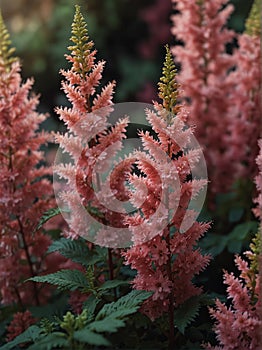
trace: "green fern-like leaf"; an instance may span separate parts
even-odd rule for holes
[[[184,332],[187,326],[198,316],[201,305],[202,295],[200,296],[194,296],[187,300],[175,310],[174,315],[174,319],[175,325],[182,334],[184,334]]]
[[[100,286],[98,290],[100,291],[104,291],[105,290],[114,288],[124,285],[128,285],[129,283],[129,281],[118,280],[114,279],[116,280],[109,280],[102,284],[104,285]]]
[[[113,302],[109,304],[104,305],[103,307],[98,313],[95,320],[100,320],[106,317],[106,316],[110,316],[114,318],[124,318],[124,317],[134,313],[138,310],[142,302],[152,295],[152,292],[134,290],[122,297],[115,302]]]
[[[106,317],[105,319],[97,321],[90,323],[87,328],[92,331],[94,331],[98,333],[108,332],[109,333],[113,333],[118,331],[118,329],[125,326],[125,322],[122,320],[116,318],[110,317]]]
[[[109,341],[103,336],[100,334],[98,334],[87,329],[81,329],[83,330],[76,331],[74,334],[74,339],[82,343],[85,343],[98,346],[109,346],[111,345]]]
[[[72,240],[64,238],[59,239],[61,240],[54,241],[51,245],[48,250],[48,253],[51,253],[57,251],[65,257],[68,258],[77,263],[79,263],[86,267],[93,265],[101,260],[101,259],[97,254],[92,251],[89,250],[84,239]]]
[[[10,47],[11,43],[10,38],[10,36],[6,27],[4,23],[2,15],[0,10],[0,58],[2,61],[6,70],[9,71],[12,64],[14,62],[18,60],[16,57],[12,57],[15,50],[14,48]]]
[[[65,209],[63,210],[62,210],[58,207],[54,208],[52,208],[48,210],[44,213],[40,219],[40,220],[35,230],[39,230],[44,224],[52,218],[62,213],[63,212],[68,212],[70,211]]]
[[[50,350],[56,348],[69,349],[69,343],[64,334],[60,332],[54,332],[54,333],[46,335],[27,348],[29,350]]]
[[[78,270],[61,270],[55,273],[42,276],[36,276],[29,279],[29,281],[47,283],[58,286],[59,291],[60,290],[69,290],[73,291],[77,289],[81,291],[83,291],[88,290],[89,286],[86,278],[84,274]]]
[[[24,343],[28,343],[36,341],[40,336],[41,334],[41,328],[35,325],[32,325],[25,331],[19,335],[14,339],[10,342],[0,347],[1,350],[7,350],[12,349],[18,345]]]

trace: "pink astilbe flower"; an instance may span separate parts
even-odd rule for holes
[[[260,222],[262,222],[262,139],[260,139],[258,143],[260,151],[256,159],[256,162],[259,170],[258,174],[255,179],[258,195],[256,199],[254,201],[257,205],[257,207],[253,209],[255,215],[259,218]]]
[[[262,336],[262,308],[261,259],[262,237],[261,224],[262,202],[261,198],[262,184],[262,144],[260,139],[259,143],[260,147],[260,153],[257,158],[257,163],[259,170],[259,174],[256,178],[256,183],[259,193],[259,197],[254,201],[259,205],[254,211],[260,221],[260,226],[259,231],[250,246],[250,250],[244,253],[249,260],[249,262],[243,259],[239,256],[236,256],[235,263],[240,273],[240,277],[235,277],[233,273],[229,274],[228,272],[224,272],[224,282],[227,286],[228,299],[232,299],[232,304],[229,308],[218,300],[216,302],[216,308],[210,308],[210,314],[215,320],[215,324],[214,328],[219,345],[214,347],[208,344],[206,348],[212,350],[221,349],[238,349],[242,350],[249,349],[259,350],[261,348]]]
[[[141,176],[133,174],[128,180],[138,189],[144,184],[147,191],[146,198],[140,207],[141,215],[137,214],[129,221],[133,227],[133,238],[135,245],[123,253],[126,264],[130,264],[132,269],[137,269],[137,274],[133,281],[134,288],[153,292],[152,296],[142,305],[141,310],[153,320],[168,312],[171,319],[175,308],[191,297],[201,293],[202,288],[194,286],[192,282],[193,277],[204,269],[210,260],[209,256],[203,256],[196,246],[198,240],[209,229],[209,225],[194,221],[190,228],[183,232],[181,226],[188,210],[189,201],[205,184],[204,180],[198,187],[196,179],[189,180],[188,176],[199,159],[197,153],[184,152],[192,135],[192,128],[186,128],[184,123],[187,118],[187,113],[183,106],[177,105],[178,87],[175,81],[175,70],[170,51],[167,49],[166,59],[163,70],[163,77],[159,86],[159,95],[163,101],[162,105],[154,103],[155,110],[146,110],[147,119],[157,136],[157,139],[152,137],[148,132],[140,132],[144,149],[147,153],[140,151],[135,153],[137,160],[137,167],[141,172]],[[141,191],[136,191],[131,200],[134,204],[141,203]],[[156,215],[148,225],[143,225],[143,221]],[[166,197],[164,206],[161,198],[163,190]],[[171,206],[178,208],[174,212],[170,211]],[[161,205],[160,213],[156,214]],[[169,340],[172,346],[173,340]],[[153,231],[155,237],[151,236]]]
[[[72,28],[72,41],[75,45],[69,47],[71,54],[66,56],[72,67],[67,71],[63,70],[61,72],[65,79],[62,83],[62,88],[71,104],[70,108],[66,107],[56,108],[61,120],[66,124],[68,131],[64,135],[56,134],[56,140],[62,150],[70,155],[73,164],[58,164],[55,169],[57,174],[68,183],[60,190],[58,196],[62,202],[69,206],[71,213],[69,225],[70,229],[67,236],[73,239],[86,233],[88,238],[89,226],[93,224],[85,217],[87,212],[102,224],[122,225],[122,214],[116,215],[105,207],[99,200],[100,196],[107,197],[105,191],[110,188],[121,196],[123,178],[120,182],[112,180],[108,187],[103,189],[98,186],[95,193],[92,183],[92,175],[95,170],[97,174],[107,169],[110,164],[112,155],[122,148],[121,142],[125,135],[126,128],[128,124],[128,118],[124,118],[117,121],[114,126],[109,126],[108,117],[113,110],[112,99],[115,83],[110,81],[98,94],[98,88],[101,82],[105,61],[96,62],[96,52],[93,48],[93,43],[89,39],[86,24],[78,6],[77,5]],[[105,243],[104,234],[102,229],[96,239],[99,244]],[[118,172],[113,178],[118,180],[123,175],[120,167]],[[108,191],[108,201],[113,196]],[[98,215],[94,214],[95,210]]]
[[[9,342],[25,331],[28,328],[32,325],[36,323],[37,320],[33,317],[30,311],[26,310],[25,312],[19,312],[15,313],[13,319],[7,328],[7,334],[6,338],[7,342]]]
[[[54,262],[54,256],[45,257],[45,253],[51,241],[50,237],[41,230],[36,230],[38,222],[45,211],[54,205],[52,185],[46,176],[52,175],[50,168],[43,166],[44,154],[39,148],[48,141],[49,135],[38,130],[41,123],[46,119],[46,115],[37,113],[36,109],[39,102],[38,97],[30,93],[33,83],[32,79],[22,82],[19,63],[17,59],[10,63],[4,54],[5,37],[0,43],[4,48],[0,51],[3,55],[0,59],[0,179],[0,301],[4,304],[19,303],[20,305],[38,303],[46,299],[49,289],[43,288],[40,293],[41,285],[37,286],[33,283],[23,283],[25,279],[51,269]],[[0,17],[0,31],[4,31],[5,27]]]
[[[186,0],[178,1],[172,0],[179,12],[172,17],[173,23],[172,33],[182,42],[184,46],[176,45],[172,51],[176,60],[181,63],[181,71],[178,78],[183,90],[183,97],[187,102],[190,109],[189,120],[190,124],[196,125],[196,137],[204,149],[210,181],[209,189],[211,193],[228,191],[236,179],[254,177],[254,160],[257,153],[257,140],[260,127],[261,107],[259,96],[261,74],[260,51],[260,37],[247,34],[238,35],[225,27],[233,8],[232,5],[228,5],[228,0],[200,1],[190,1]],[[233,38],[238,39],[239,46],[232,55],[226,52],[226,45],[232,42]]]
[[[216,309],[210,307],[210,314],[215,320],[215,324],[214,329],[220,346],[213,347],[209,344],[206,349],[250,349],[259,350],[261,345],[262,336],[261,301],[260,275],[259,277],[257,262],[258,258],[253,250],[245,253],[251,261],[250,265],[244,260],[237,256],[235,262],[240,272],[239,278],[230,273],[225,272],[224,277],[224,283],[228,285],[227,289],[228,299],[232,299],[232,304],[229,308],[218,300],[216,302]],[[260,244],[260,237],[257,236],[256,242],[257,249]]]

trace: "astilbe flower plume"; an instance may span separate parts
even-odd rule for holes
[[[215,320],[215,324],[214,328],[219,345],[214,347],[208,344],[206,349],[236,349],[243,350],[250,349],[257,350],[261,349],[262,333],[261,304],[262,297],[261,292],[261,277],[259,273],[259,260],[261,257],[261,236],[259,232],[250,246],[251,250],[244,253],[250,259],[250,263],[238,256],[235,258],[235,262],[240,272],[240,277],[235,277],[233,273],[229,274],[228,272],[224,272],[224,282],[227,286],[228,299],[232,299],[232,305],[228,307],[218,299],[216,302],[216,308],[210,308],[210,314]]]
[[[141,208],[141,216],[135,214],[132,224],[138,223],[152,215],[160,203],[161,191],[161,182],[165,177],[165,182],[169,189],[166,200],[166,206],[152,225],[152,229],[156,234],[150,239],[150,232],[143,231],[140,226],[134,226],[134,246],[123,253],[126,264],[130,264],[132,269],[137,269],[137,274],[132,283],[134,288],[153,292],[152,296],[143,304],[141,311],[153,320],[164,314],[168,314],[172,339],[174,328],[173,310],[190,297],[200,294],[202,289],[192,283],[193,276],[197,274],[205,268],[209,261],[209,256],[201,254],[200,250],[196,247],[198,239],[210,228],[208,223],[193,222],[192,226],[183,233],[181,231],[181,224],[188,210],[187,206],[191,197],[197,195],[198,191],[205,185],[205,181],[189,180],[190,166],[198,162],[198,154],[184,151],[192,134],[192,129],[184,127],[188,115],[186,109],[177,103],[179,96],[179,87],[176,81],[176,71],[170,51],[168,47],[163,70],[163,76],[160,80],[159,87],[159,95],[163,104],[154,103],[154,110],[146,110],[147,119],[157,136],[156,139],[147,132],[140,132],[144,149],[149,152],[149,156],[143,155],[143,152],[137,152],[137,166],[141,172],[141,176],[134,174],[130,176],[130,180],[138,189],[140,184],[145,184],[148,191],[147,197]],[[157,229],[158,225],[168,215],[168,204],[177,200],[179,203],[178,208],[164,227]],[[177,171],[176,175],[163,162],[163,154],[167,155],[172,165]],[[137,191],[132,200],[135,204],[139,202],[141,193]],[[179,180],[179,195],[176,191],[175,177]],[[174,348],[173,340],[170,340],[170,347]],[[141,238],[148,238],[143,241]]]
[[[18,312],[14,314],[13,319],[7,328],[7,334],[6,338],[7,342],[9,342],[25,331],[28,327],[36,323],[37,320],[34,318],[29,310],[24,311],[26,312]]]
[[[0,15],[0,147],[0,287],[0,300],[1,304],[17,303],[21,305],[41,302],[45,299],[48,289],[39,287],[32,283],[22,283],[26,279],[51,268],[53,257],[45,258],[45,252],[51,241],[49,236],[41,230],[36,229],[40,218],[45,211],[54,205],[53,198],[52,184],[45,176],[51,174],[50,168],[41,165],[44,159],[44,154],[40,151],[40,147],[47,142],[49,135],[38,130],[41,123],[46,119],[45,115],[37,113],[38,96],[30,93],[33,82],[32,78],[22,83],[19,60],[12,57],[13,50],[9,48],[10,44],[9,35]]]
[[[68,153],[73,160],[73,163],[57,165],[56,170],[60,177],[66,180],[69,185],[76,183],[77,188],[61,190],[59,195],[63,202],[67,203],[72,212],[70,219],[70,230],[66,233],[68,237],[73,239],[78,237],[79,233],[84,234],[89,231],[88,224],[81,214],[81,208],[87,208],[91,207],[101,211],[103,222],[114,221],[114,218],[107,216],[107,210],[101,206],[94,193],[92,186],[92,173],[97,160],[103,154],[106,159],[106,152],[113,152],[112,147],[114,147],[114,151],[121,147],[121,140],[125,137],[124,133],[128,122],[127,118],[118,121],[115,126],[109,128],[107,122],[107,118],[112,110],[112,97],[114,90],[115,83],[111,82],[101,89],[100,94],[97,89],[100,84],[105,63],[103,60],[96,63],[96,51],[93,47],[93,42],[89,40],[88,34],[87,25],[80,11],[80,7],[76,5],[76,10],[72,26],[72,35],[71,40],[74,45],[68,47],[72,54],[66,55],[66,59],[71,63],[71,67],[68,71],[60,70],[65,79],[62,83],[62,88],[71,104],[71,108],[65,107],[55,109],[59,115],[61,120],[66,124],[68,131],[63,135],[57,134],[56,139],[63,151]],[[106,160],[102,163],[106,167]],[[94,218],[99,219],[99,215]]]
[[[210,308],[210,314],[215,320],[215,324],[214,328],[219,345],[214,347],[208,344],[206,348],[215,350],[222,349],[237,349],[242,350],[249,349],[258,350],[261,348],[262,336],[262,282],[261,278],[262,258],[262,199],[261,195],[262,191],[262,140],[259,141],[260,148],[260,152],[257,158],[257,163],[259,172],[255,180],[259,194],[258,198],[254,199],[257,206],[253,211],[260,221],[260,226],[257,234],[250,244],[250,250],[244,253],[249,260],[249,262],[243,259],[239,256],[236,256],[235,263],[241,275],[237,278],[233,273],[229,274],[228,272],[224,272],[224,282],[227,286],[228,299],[232,299],[232,305],[229,307],[217,299],[216,303],[216,308]]]
[[[173,21],[172,33],[184,44],[174,46],[172,50],[175,58],[181,65],[181,70],[178,76],[178,81],[182,84],[183,97],[187,102],[190,109],[189,123],[197,126],[196,131],[197,138],[204,149],[210,181],[209,189],[211,193],[223,192],[229,190],[233,183],[240,178],[249,178],[254,176],[254,161],[257,154],[257,145],[258,133],[260,128],[261,104],[258,98],[259,94],[261,74],[260,49],[260,42],[257,32],[249,29],[247,33],[238,35],[233,31],[226,28],[226,24],[233,10],[233,6],[227,0],[201,1],[196,0],[192,1],[183,0],[179,1],[171,0],[179,12],[172,17]],[[233,39],[238,41],[239,47],[234,50],[233,54],[228,53],[226,44],[233,44]],[[248,22],[249,27],[259,22],[258,18],[254,21]]]

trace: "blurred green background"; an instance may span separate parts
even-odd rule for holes
[[[157,98],[156,87],[161,71],[165,43],[174,44],[174,39],[170,34],[170,16],[172,9],[171,0],[59,0],[0,0],[0,6],[4,20],[10,32],[13,44],[16,48],[16,54],[21,58],[24,78],[34,76],[35,80],[34,90],[41,95],[40,111],[49,113],[51,117],[45,127],[53,130],[58,128],[58,119],[53,111],[55,106],[67,104],[63,93],[60,89],[60,80],[59,69],[68,66],[63,55],[67,52],[75,3],[81,5],[82,11],[87,20],[90,37],[98,50],[98,59],[103,59],[107,61],[103,81],[116,80],[117,84],[114,102],[125,102],[132,101],[149,102]],[[251,7],[253,0],[234,0],[230,1],[235,5],[235,11],[228,25],[241,32],[243,28],[245,19]]]

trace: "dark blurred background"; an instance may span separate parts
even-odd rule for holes
[[[171,0],[44,0],[0,0],[0,6],[4,20],[10,33],[13,44],[16,48],[16,54],[20,57],[23,67],[22,73],[24,78],[34,76],[35,80],[34,90],[41,95],[40,111],[49,113],[51,117],[45,127],[53,130],[58,128],[58,119],[53,110],[56,105],[65,105],[67,101],[60,89],[60,80],[59,69],[68,66],[63,54],[67,53],[75,3],[80,4],[87,21],[90,36],[98,50],[98,59],[103,59],[107,61],[103,79],[105,83],[109,80],[116,80],[117,84],[114,102],[126,102],[130,101],[149,102],[157,98],[156,89],[160,74],[164,55],[164,45],[167,43],[173,45],[175,41],[170,34],[170,16],[172,12]],[[240,32],[243,30],[245,20],[254,0],[234,0],[230,1],[235,5],[235,11],[230,21],[229,26]]]

